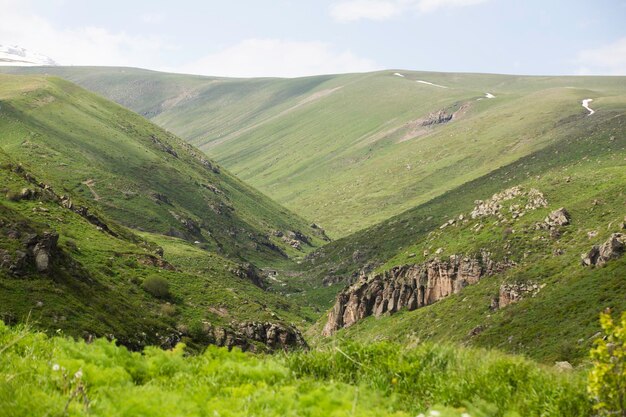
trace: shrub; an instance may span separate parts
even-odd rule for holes
[[[162,315],[171,317],[175,315],[177,311],[176,310],[176,306],[175,306],[168,302],[162,305],[161,304],[160,310]]]
[[[5,196],[10,201],[16,202],[21,200],[21,196],[19,192],[12,191],[8,191]]]
[[[166,298],[170,296],[169,287],[169,283],[165,278],[158,276],[153,276],[145,279],[142,285],[144,290],[152,295],[157,298]]]
[[[595,346],[590,353],[594,366],[589,375],[589,383],[588,390],[595,403],[594,408],[599,411],[601,415],[612,415],[626,417],[626,312],[622,313],[620,322],[615,323],[612,318],[610,312],[600,314],[600,323],[607,336],[595,340]]]

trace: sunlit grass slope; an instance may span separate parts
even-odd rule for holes
[[[587,111],[580,105],[583,98],[593,98],[592,107],[600,113],[615,110],[626,111],[626,83],[624,77],[539,77],[397,71],[284,79],[230,79],[169,74],[126,68],[46,68],[115,100],[150,118],[201,148],[241,178],[303,216],[324,226],[333,236],[340,237],[379,222],[547,146],[569,126],[586,117]],[[420,123],[439,110],[457,114],[449,123],[424,127]]]
[[[384,271],[394,266],[424,262],[436,256],[442,259],[454,254],[473,256],[487,249],[495,259],[509,258],[518,264],[504,273],[484,278],[477,284],[430,306],[377,319],[369,318],[343,332],[339,336],[365,341],[382,339],[409,342],[416,339],[454,342],[478,346],[486,346],[528,355],[543,361],[567,360],[575,363],[585,357],[599,328],[597,313],[608,307],[618,312],[626,310],[626,256],[611,261],[601,268],[582,267],[580,257],[594,245],[604,243],[612,233],[624,233],[623,225],[626,219],[626,121],[624,113],[615,111],[574,126],[553,144],[520,160],[378,225],[328,245],[312,256],[303,273],[292,285],[307,290],[299,295],[308,301],[330,299],[341,284],[325,288],[318,283],[323,276],[351,277],[367,264],[375,271]],[[495,193],[517,185],[540,190],[548,201],[548,207],[528,212],[518,220],[500,223],[493,217],[472,220],[469,215],[477,200],[485,200]],[[529,283],[541,286],[541,290],[517,303],[495,311],[490,306],[502,283]],[[555,234],[536,227],[552,211],[564,206],[571,216],[571,223]],[[466,220],[440,230],[440,225],[463,214]],[[508,207],[519,202],[509,201],[502,203],[508,213]],[[318,335],[322,327],[315,327],[309,334]]]
[[[92,206],[89,211],[98,217],[108,228],[106,232],[75,212],[64,207],[49,194],[42,193],[38,198],[14,201],[5,198],[4,194],[19,193],[25,189],[37,190],[32,181],[45,181],[45,177],[35,177],[22,169],[0,150],[0,276],[0,320],[9,323],[30,322],[50,333],[58,330],[77,338],[112,337],[132,348],[139,348],[148,344],[169,344],[168,338],[185,339],[195,349],[206,345],[203,328],[207,324],[228,328],[234,323],[253,321],[272,321],[305,326],[305,320],[312,320],[301,309],[279,295],[264,291],[236,272],[242,268],[239,264],[180,239],[149,233],[138,234],[120,225]],[[34,235],[41,236],[46,232],[59,233],[58,247],[51,252],[49,270],[40,274],[34,266],[22,265],[18,274],[14,274],[7,268],[22,253],[28,252],[24,242]],[[145,290],[143,282],[156,277],[166,281],[169,287],[167,296],[158,297]],[[79,198],[73,201],[77,204],[87,204]],[[160,247],[164,251],[163,259],[158,254]]]
[[[180,237],[225,255],[263,264],[302,254],[275,236],[274,232],[299,232],[309,237],[310,244],[302,244],[302,251],[306,252],[321,242],[316,230],[310,228],[308,223],[240,181],[205,157],[201,152],[135,114],[75,85],[57,78],[1,75],[0,80],[0,122],[1,148],[17,162],[24,164],[36,176],[44,177],[51,185],[91,201],[114,219],[131,228]]]
[[[584,372],[559,373],[522,358],[480,350],[453,349],[445,346],[423,345],[409,349],[390,344],[341,344],[329,350],[269,356],[255,356],[213,347],[196,356],[186,356],[182,344],[170,351],[150,348],[135,354],[102,339],[88,345],[58,336],[51,338],[19,328],[9,329],[0,322],[0,415],[14,417],[47,415],[108,416],[148,415],[153,417],[179,415],[190,416],[386,416],[405,417],[425,413],[432,416],[454,417],[481,416],[541,416],[569,417],[589,415],[591,411],[585,390]]]

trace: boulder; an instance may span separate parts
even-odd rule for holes
[[[562,207],[553,211],[544,219],[544,223],[546,223],[549,227],[564,226],[570,224],[571,216],[565,208]]]
[[[583,266],[604,266],[609,260],[616,259],[623,255],[626,245],[626,235],[619,233],[614,233],[601,245],[593,245],[590,251],[581,255],[581,262]]]
[[[500,286],[498,299],[497,308],[503,308],[511,304],[516,303],[527,296],[534,296],[539,292],[541,288],[538,284],[531,282],[524,283],[505,283]]]
[[[555,367],[558,371],[565,372],[571,371],[575,368],[567,361],[559,361],[555,362]]]

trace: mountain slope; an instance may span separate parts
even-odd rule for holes
[[[29,321],[48,331],[58,330],[79,338],[108,337],[134,349],[150,344],[170,347],[183,339],[196,350],[210,343],[256,350],[300,347],[306,345],[297,329],[313,317],[283,297],[266,290],[265,279],[256,266],[288,264],[320,243],[324,234],[201,156],[201,152],[131,112],[57,77],[1,75],[0,80],[0,302],[0,318],[8,323]]]
[[[304,268],[303,280],[309,283],[317,267],[317,287],[309,287],[309,298],[312,294],[332,296],[333,287],[321,287],[320,280],[324,277],[326,282],[353,281],[362,273],[370,274],[339,296],[329,319],[325,317],[308,333],[313,337],[320,334],[324,325],[332,321],[349,327],[338,332],[338,336],[360,340],[387,339],[408,342],[418,340],[453,341],[459,343],[491,347],[528,355],[546,362],[561,360],[576,362],[585,356],[598,329],[597,313],[608,307],[617,312],[626,310],[626,255],[618,240],[626,241],[626,120],[624,111],[614,110],[594,119],[578,121],[558,137],[554,144],[376,226],[330,244],[313,254]],[[594,245],[604,246],[613,258],[594,266],[581,265],[581,254],[590,254]],[[425,307],[405,302],[417,276],[423,288],[417,290],[427,293]],[[565,222],[551,224],[550,213],[557,212],[563,207],[569,219]],[[542,196],[530,207],[530,194]],[[490,260],[500,264],[487,267],[485,252]],[[384,285],[386,290],[378,290],[375,285]],[[343,321],[337,321],[338,312]]]
[[[286,79],[230,79],[166,74],[134,69],[54,68],[54,72],[130,107],[195,144],[243,179],[294,211],[322,225],[334,236],[343,236],[393,216],[546,146],[569,124],[589,114],[581,104],[582,99],[593,98],[592,107],[600,112],[621,106],[626,89],[623,77],[529,77],[481,74],[459,74],[395,71]]]
[[[1,119],[0,132],[3,136],[2,147],[15,161],[26,164],[36,177],[45,176],[55,187],[77,195],[99,207],[112,218],[131,228],[183,238],[210,250],[235,258],[264,264],[287,259],[287,255],[298,256],[321,242],[321,232],[243,183],[204,157],[201,152],[135,114],[65,81],[56,78],[8,76],[3,75],[0,80]],[[278,233],[295,236],[290,240],[274,236]]]

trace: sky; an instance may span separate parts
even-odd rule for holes
[[[626,0],[260,0],[201,1],[117,0],[0,0],[0,45],[17,45],[48,56],[63,65],[132,66],[164,71],[221,76],[244,77],[264,76],[291,77],[332,73],[361,72],[385,69],[549,75],[570,74],[593,75],[626,75]]]

